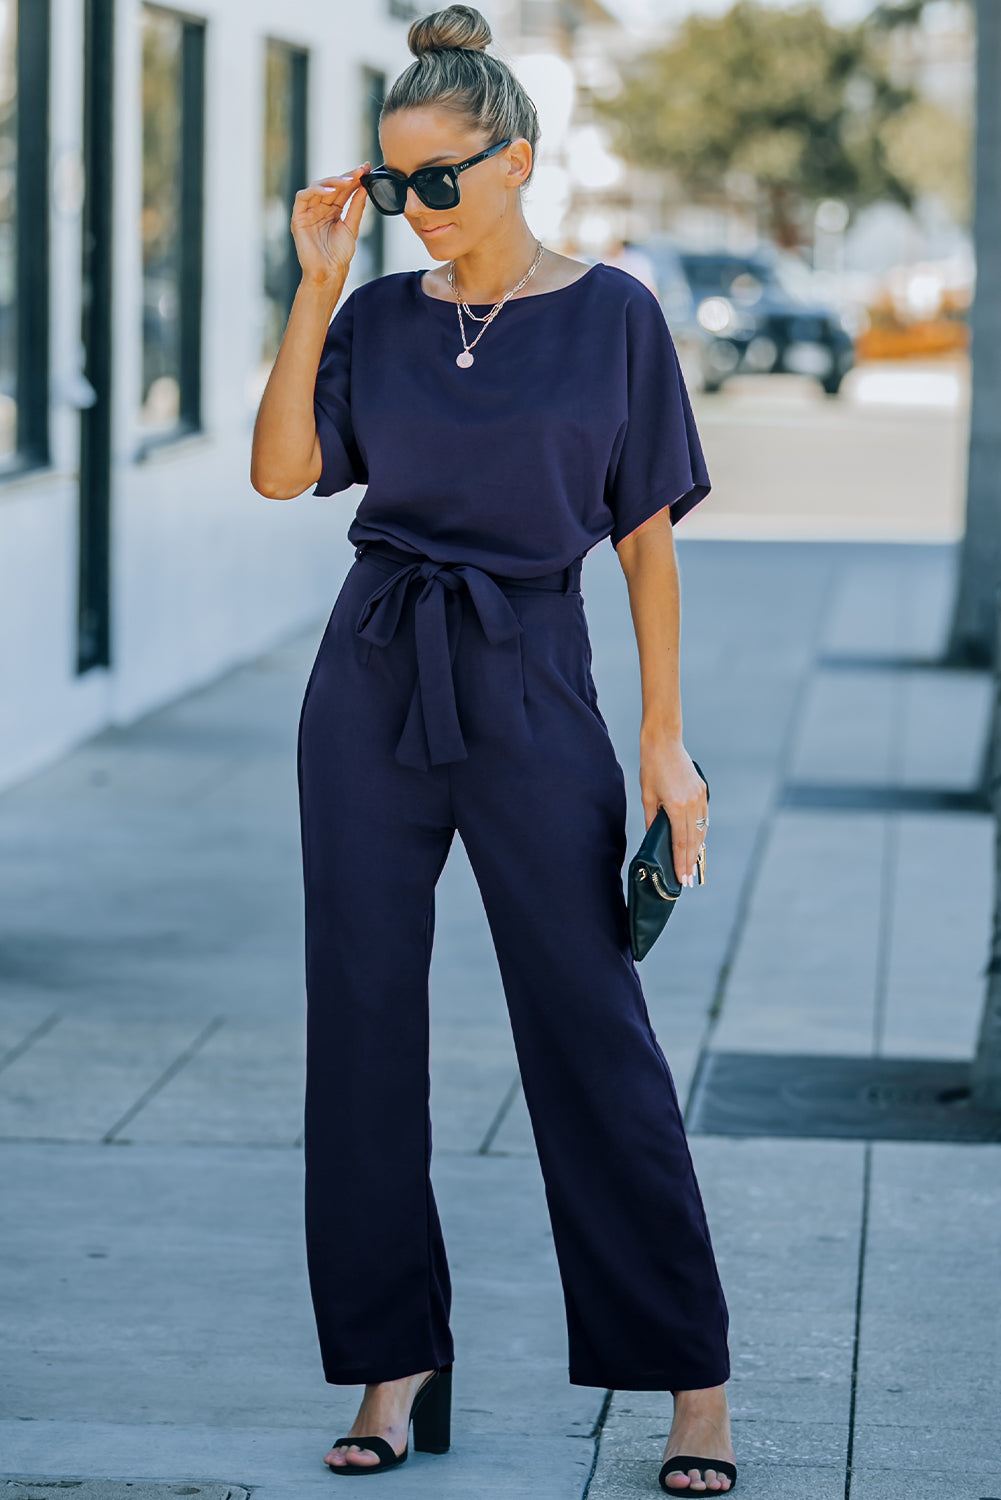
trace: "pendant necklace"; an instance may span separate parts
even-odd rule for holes
[[[541,259],[544,248],[541,241],[537,240],[537,252],[532,265],[522,279],[484,316],[475,315],[466,303],[460,298],[455,285],[454,274],[455,261],[449,263],[448,281],[451,288],[456,295],[461,338],[463,343],[463,351],[456,356],[456,364],[461,368],[469,368],[474,362],[474,357],[471,351],[508,299],[526,283],[536,269]],[[471,344],[467,344],[463,318],[463,308],[470,318],[482,322],[484,326]]]

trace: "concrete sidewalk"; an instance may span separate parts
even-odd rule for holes
[[[353,1417],[360,1391],[323,1384],[308,1296],[301,1229],[302,939],[294,731],[322,620],[311,633],[125,731],[109,732],[0,797],[0,1155],[4,1181],[2,1478],[108,1480],[161,1481],[173,1492],[283,1500],[330,1492],[322,1454]],[[948,607],[953,552],[933,546],[682,542],[686,742],[711,777],[713,818],[707,887],[691,895],[640,970],[654,1026],[685,1099],[718,1053],[969,1058],[974,1044],[989,921],[992,825],[984,813],[792,805],[782,789],[795,785],[967,788],[975,783],[990,699],[987,678],[906,665],[940,650]],[[815,1500],[999,1496],[1001,1146],[702,1134],[690,1136],[731,1310],[732,1404],[741,1493],[764,1500],[793,1487]],[[671,1415],[668,1393],[605,1392],[568,1385],[562,1299],[541,1181],[489,932],[459,839],[440,880],[432,977],[433,1175],[452,1266],[456,1355],[452,1449],[447,1456],[414,1455],[393,1482],[400,1495],[564,1499],[653,1495]],[[637,782],[638,674],[623,577],[606,543],[584,565],[598,695],[630,787],[630,850],[643,832]],[[332,560],[331,601],[352,553]],[[4,1495],[43,1493],[8,1482]]]

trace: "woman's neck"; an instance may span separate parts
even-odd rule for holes
[[[453,273],[455,288],[463,300],[474,305],[491,304],[501,301],[532,267],[540,248],[536,237],[530,236],[513,247],[502,250],[495,247],[478,246],[467,254],[456,259]],[[550,254],[543,248],[539,263],[532,275],[531,282],[536,283]],[[443,269],[443,280],[447,286],[448,266]]]

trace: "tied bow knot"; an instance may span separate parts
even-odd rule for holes
[[[425,770],[428,766],[463,760],[468,757],[459,722],[452,671],[458,636],[458,618],[453,629],[446,599],[466,590],[488,643],[494,646],[515,638],[523,627],[502,590],[487,572],[469,563],[439,564],[426,559],[401,566],[364,601],[355,629],[358,636],[376,645],[386,646],[397,632],[410,582],[423,582],[414,609],[417,679],[402,732],[394,753],[397,762]]]

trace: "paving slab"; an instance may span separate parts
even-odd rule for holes
[[[844,813],[836,815],[789,812],[775,814],[727,987],[725,1008],[713,1039],[714,1049],[727,1051],[868,1053],[872,1048],[879,965],[887,819],[879,815]]]
[[[987,959],[993,897],[994,823],[990,816],[901,815],[894,820],[890,904],[887,913],[885,996],[878,1028],[878,1051],[888,1056],[971,1058],[975,1050],[983,999],[984,969]]]
[[[945,547],[901,547],[873,545],[845,555],[844,566],[839,569],[822,632],[821,652],[875,658],[894,656],[932,659],[940,657],[946,642],[955,585],[953,549]]]
[[[127,1015],[71,1012],[64,1015],[0,1072],[0,1138],[98,1140],[114,1131],[133,1106],[197,1048],[207,1029],[201,1018],[180,1014],[132,1013]]]
[[[994,1487],[973,1489],[965,1481],[960,1494],[996,1494],[1001,1478],[1001,1434],[995,1420],[983,1420],[1001,1407],[1001,1281],[998,1276],[998,1246],[1001,1241],[1001,1146],[964,1147],[941,1144],[882,1143],[872,1147],[872,1186],[859,1340],[858,1385],[853,1464],[873,1476],[881,1472],[888,1478],[925,1468],[960,1476],[968,1468]]]

